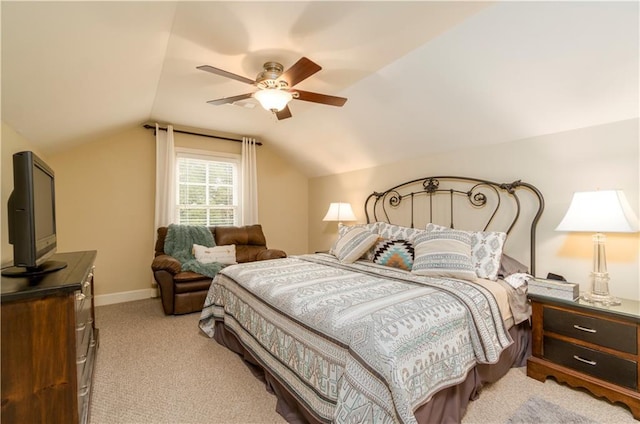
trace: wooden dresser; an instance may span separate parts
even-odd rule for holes
[[[591,304],[582,300],[570,301],[535,295],[529,295],[532,305],[532,354],[527,363],[527,376],[543,382],[549,375],[573,387],[582,387],[597,396],[604,397],[612,402],[619,402],[628,406],[636,420],[640,420],[640,302],[632,300],[622,299],[622,305],[606,307],[598,304]]]
[[[95,327],[93,293],[93,268],[96,255],[94,251],[55,254],[51,260],[67,262],[67,267],[58,271],[31,278],[16,278],[2,277],[1,298],[1,414],[3,423],[87,423],[94,365],[98,341],[98,331]]]

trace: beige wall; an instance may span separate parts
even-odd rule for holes
[[[56,173],[58,251],[97,250],[96,271],[96,295],[103,295],[150,289],[152,278],[150,267],[154,243],[155,139],[152,131],[137,127],[106,138],[86,143],[67,151],[43,157]],[[258,148],[259,215],[270,247],[280,248],[291,254],[305,253],[308,245],[307,232],[307,178],[283,161],[266,144]],[[3,205],[6,205],[5,191],[5,172],[10,171],[10,152],[21,150],[34,150],[30,144],[18,136],[4,124],[2,129],[3,141],[2,159],[3,171]],[[176,145],[216,151],[239,152],[240,143],[176,134]],[[6,247],[6,235],[3,229],[3,247]],[[3,207],[3,223],[7,219]]]
[[[366,197],[374,190],[381,191],[408,180],[433,175],[463,175],[503,182],[521,179],[538,187],[545,197],[546,207],[539,224],[537,234],[537,276],[545,276],[549,272],[561,273],[570,281],[580,283],[582,289],[587,289],[587,279],[591,266],[592,247],[590,234],[571,234],[555,232],[555,228],[568,208],[573,192],[601,189],[620,189],[624,191],[637,215],[639,210],[639,141],[638,119],[630,120],[506,143],[487,147],[427,156],[353,172],[311,179],[309,183],[309,238],[311,251],[328,249],[336,236],[336,223],[326,223],[321,221],[330,202],[350,201],[360,222],[365,222],[363,207]],[[611,277],[610,290],[614,295],[640,300],[639,253],[639,234],[609,234],[607,242],[608,269]],[[525,240],[508,246],[509,252],[516,252],[514,256],[528,264]]]
[[[13,171],[12,158],[13,154],[22,151],[33,151],[38,156],[46,162],[47,158],[42,153],[39,149],[9,126],[2,122],[1,133],[1,173],[2,179],[1,198],[1,214],[0,231],[2,235],[2,242],[0,254],[2,266],[10,265],[13,257],[13,248],[8,241],[7,220],[8,218],[6,205],[9,197],[13,189]]]
[[[150,260],[153,256],[154,182],[154,163],[155,151],[152,139],[144,129],[136,128],[100,140],[82,144],[75,148],[50,156],[49,163],[56,173],[58,251],[97,250],[96,269],[96,295],[151,288]]]

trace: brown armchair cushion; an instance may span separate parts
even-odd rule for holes
[[[260,224],[239,227],[219,226],[214,228],[214,235],[217,245],[243,245],[262,246],[266,247],[266,240]]]
[[[276,249],[267,249],[262,251],[261,251],[257,254],[256,259],[257,261],[264,260],[273,259],[284,258],[288,257],[284,251]]]
[[[169,272],[174,275],[180,273],[181,269],[181,263],[176,259],[163,253],[155,257],[152,263],[152,270],[154,271],[165,270]]]

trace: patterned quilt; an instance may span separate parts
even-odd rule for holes
[[[339,263],[335,257],[325,254],[315,254],[229,266],[221,271],[211,285],[200,320],[200,327],[208,336],[213,336],[215,321],[222,321],[272,374],[322,421],[341,423],[369,422],[382,423],[416,423],[413,411],[426,402],[439,390],[460,383],[477,363],[496,363],[503,349],[512,343],[493,296],[481,286],[461,280],[416,276],[406,272],[362,261],[347,265]]]

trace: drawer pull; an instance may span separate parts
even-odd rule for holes
[[[588,360],[576,355],[572,355],[574,359],[592,366],[596,366],[597,364],[597,362],[596,361]]]
[[[597,330],[585,327],[583,327],[579,325],[573,325],[574,328],[582,331],[592,333],[596,333],[597,331]]]
[[[83,301],[86,297],[86,295],[82,293],[78,292],[80,293],[76,293],[76,300],[79,301]]]
[[[79,397],[84,397],[88,394],[90,389],[88,385],[84,385],[86,386],[82,386],[79,391],[78,394]]]
[[[86,363],[87,359],[87,355],[82,355],[76,360],[76,364],[79,365]]]

